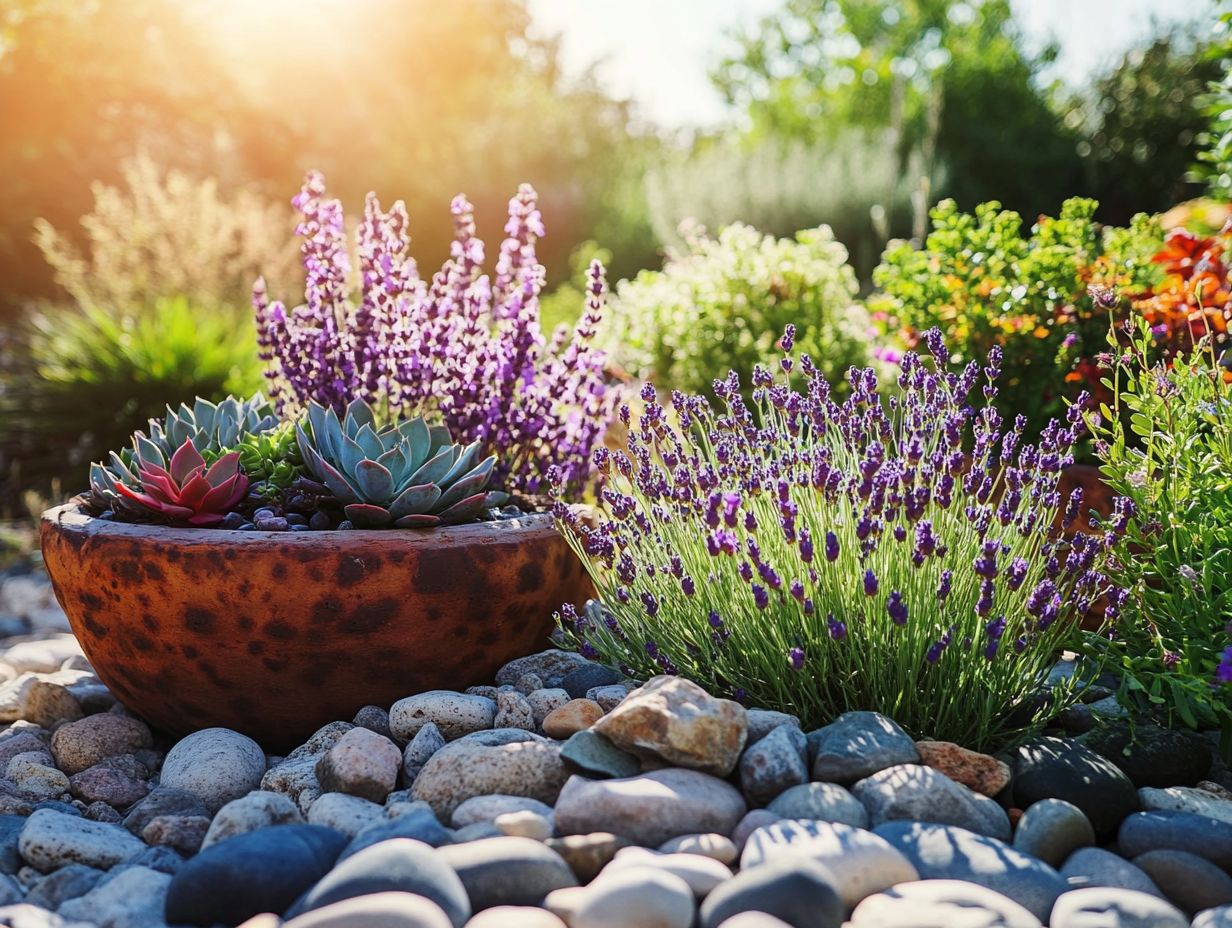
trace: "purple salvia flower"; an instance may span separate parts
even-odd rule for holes
[[[299,224],[306,281],[304,304],[288,311],[282,303],[269,301],[260,282],[254,291],[259,347],[279,409],[295,411],[311,399],[341,411],[354,398],[388,404],[395,415],[439,414],[457,442],[477,441],[499,458],[492,484],[534,493],[546,487],[548,468],[559,465],[565,485],[573,490],[591,478],[591,451],[600,446],[616,395],[606,387],[603,355],[592,346],[606,291],[601,265],[591,265],[584,312],[570,341],[561,337],[549,345],[538,329],[538,295],[544,278],[533,248],[543,229],[533,189],[524,185],[513,200],[493,284],[480,274],[485,248],[475,234],[473,210],[463,196],[453,201],[455,237],[448,263],[429,281],[422,280],[409,256],[406,211],[400,202],[387,212],[370,196],[356,238],[359,295],[353,302],[348,298],[349,265],[340,202],[326,198],[323,177],[313,172],[293,202],[303,215]]]
[[[790,323],[785,326],[784,333],[779,342],[779,348],[785,353],[789,353],[793,350],[796,331],[796,327]]]

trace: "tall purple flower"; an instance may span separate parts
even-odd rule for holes
[[[902,593],[896,590],[890,593],[887,603],[887,611],[891,620],[895,625],[902,626],[906,624],[908,619],[908,607],[903,598]]]
[[[422,278],[409,254],[406,207],[399,201],[386,213],[371,194],[356,236],[359,292],[352,297],[348,285],[350,266],[340,201],[326,197],[323,175],[313,171],[292,203],[303,214],[299,225],[306,282],[304,303],[291,309],[268,298],[263,280],[254,285],[259,354],[266,363],[271,393],[281,410],[296,411],[312,400],[341,411],[356,397],[405,417],[428,414],[441,417],[456,442],[477,441],[499,459],[493,484],[534,494],[548,489],[548,470],[554,466],[562,488],[576,489],[590,478],[592,451],[600,445],[617,396],[605,383],[603,354],[592,345],[607,294],[603,269],[597,262],[590,268],[584,312],[571,336],[561,331],[549,342],[539,328],[539,297],[544,275],[534,247],[544,231],[533,188],[523,184],[511,202],[493,279],[481,274],[485,244],[476,237],[472,206],[461,196],[452,202],[455,236],[449,261],[429,281]]]
[[[840,551],[839,542],[837,536],[831,531],[827,531],[825,539],[825,555],[827,560],[832,562],[838,559]]]

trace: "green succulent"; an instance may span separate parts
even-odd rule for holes
[[[229,396],[217,404],[198,397],[191,408],[183,403],[177,410],[168,406],[164,420],[149,419],[148,435],[139,431],[132,438],[131,447],[111,452],[107,463],[92,463],[90,470],[89,503],[98,510],[109,509],[131,518],[141,518],[142,514],[117,488],[121,483],[135,490],[141,486],[138,473],[144,465],[164,466],[178,448],[188,441],[204,457],[215,459],[226,449],[238,445],[250,436],[266,432],[278,425],[271,406],[262,394],[258,393],[247,400]]]
[[[298,446],[294,423],[284,422],[270,430],[244,436],[238,443],[204,455],[207,461],[231,451],[238,452],[241,469],[252,481],[254,490],[264,497],[269,497],[287,488],[304,473],[303,460]]]
[[[372,408],[358,398],[348,406],[342,418],[332,409],[310,402],[305,423],[295,425],[298,444],[307,472],[327,486],[344,508],[347,519],[357,528],[406,527],[429,527],[475,520],[489,505],[495,505],[503,495],[485,492],[496,461],[494,454],[476,463],[480,444],[454,445],[447,429],[440,425],[429,426],[421,416],[379,428]]]

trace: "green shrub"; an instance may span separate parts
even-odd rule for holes
[[[31,317],[10,348],[10,361],[0,377],[0,475],[10,507],[21,489],[49,490],[57,481],[67,494],[83,489],[87,464],[126,444],[130,434],[164,411],[165,405],[191,401],[197,396],[217,399],[229,393],[248,395],[260,387],[262,379],[255,352],[253,326],[249,313],[231,309],[201,309],[177,297],[117,315],[95,308],[49,310]]]
[[[114,314],[163,298],[177,296],[198,307],[248,306],[253,281],[264,274],[271,286],[294,286],[300,279],[297,250],[289,233],[294,221],[289,205],[270,203],[246,189],[224,197],[213,179],[197,179],[176,170],[163,172],[149,157],[142,155],[125,162],[121,169],[123,187],[93,185],[93,210],[79,221],[85,238],[80,244],[42,219],[35,221],[35,241],[59,285],[77,306],[102,308]]]
[[[1049,419],[1064,413],[1067,401],[1084,389],[1098,395],[1100,372],[1091,359],[1102,349],[1107,328],[1107,310],[1097,306],[1089,290],[1092,285],[1122,289],[1131,295],[1147,292],[1160,274],[1151,259],[1164,243],[1157,223],[1140,215],[1128,229],[1103,228],[1094,221],[1096,201],[1074,198],[1066,201],[1057,217],[1042,217],[1024,233],[1022,216],[993,201],[977,206],[973,214],[962,212],[952,200],[943,201],[932,212],[932,227],[921,249],[903,241],[891,244],[873,278],[879,290],[867,304],[887,335],[901,335],[910,346],[929,328],[940,327],[952,349],[955,364],[985,356],[994,345],[1003,346],[1006,360],[997,406],[1008,421],[1021,412],[1027,417],[1027,436],[1035,436]]]
[[[261,385],[251,312],[247,308],[253,281],[264,271],[288,287],[300,281],[290,208],[273,205],[248,190],[224,196],[212,179],[196,179],[175,170],[164,173],[149,157],[139,156],[122,165],[123,186],[94,185],[94,209],[80,220],[82,236],[69,236],[41,219],[36,225],[36,242],[67,299],[30,313],[4,332],[7,360],[0,364],[0,508],[13,508],[23,490],[46,492],[58,485],[70,493],[80,489],[87,463],[127,443],[128,436],[170,404],[237,393],[247,395]]]
[[[615,362],[634,375],[651,378],[660,389],[677,389],[712,395],[712,378],[729,369],[737,372],[746,383],[754,365],[774,356],[776,340],[786,324],[795,324],[799,343],[831,380],[839,384],[847,366],[864,362],[869,325],[865,311],[856,303],[856,275],[846,263],[847,253],[825,226],[798,232],[794,239],[776,239],[742,223],[722,228],[717,238],[707,237],[702,229],[688,233],[686,251],[670,253],[662,271],[643,271],[633,280],[620,283],[612,311],[607,348]]]
[[[1232,13],[1227,13],[1221,19],[1222,40],[1213,46],[1211,55],[1222,63],[1222,78],[1209,83],[1206,94],[1197,98],[1208,120],[1207,131],[1198,138],[1202,147],[1197,156],[1199,163],[1194,169],[1194,179],[1205,181],[1210,196],[1224,202],[1232,200]]]
[[[1113,568],[1116,583],[1131,594],[1112,638],[1091,641],[1092,650],[1108,653],[1122,677],[1119,699],[1137,713],[1156,713],[1194,728],[1219,725],[1232,734],[1232,691],[1220,667],[1232,619],[1232,391],[1213,340],[1205,338],[1186,356],[1177,357],[1170,366],[1152,359],[1152,333],[1146,320],[1139,320],[1129,347],[1121,348],[1124,339],[1114,332],[1109,339],[1116,357],[1109,385],[1115,391],[1098,424],[1091,415],[1104,479],[1115,493],[1132,501],[1135,512]]]

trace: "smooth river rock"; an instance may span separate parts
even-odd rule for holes
[[[656,848],[668,840],[679,835],[712,832],[729,835],[747,810],[743,796],[727,782],[695,770],[668,768],[633,777],[595,781],[575,776],[567,782],[557,801],[555,818],[557,830],[562,835],[612,832],[645,847]]]

